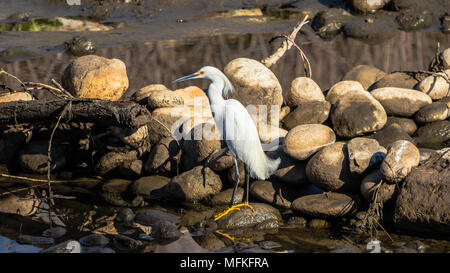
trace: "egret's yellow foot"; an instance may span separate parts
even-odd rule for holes
[[[214,219],[216,221],[228,214],[232,211],[236,210],[240,210],[240,207],[247,207],[253,210],[254,208],[247,202],[243,202],[243,203],[235,205],[229,208],[223,212],[215,216]]]

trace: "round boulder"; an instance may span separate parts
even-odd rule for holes
[[[391,144],[388,148],[387,154],[380,167],[380,171],[384,178],[386,182],[391,183],[398,183],[402,181],[410,172],[412,168],[418,166],[420,159],[420,153],[418,148],[412,143],[408,141],[403,140],[399,140]]]
[[[379,80],[387,74],[378,68],[366,65],[359,65],[354,67],[349,71],[344,76],[343,80],[351,80],[360,82],[363,87],[364,90],[366,90],[375,82]]]
[[[304,102],[315,101],[324,101],[325,98],[320,88],[311,78],[305,77],[298,77],[292,81],[290,89],[286,92],[285,96],[286,104],[291,107],[294,107]]]
[[[283,127],[289,130],[293,128],[298,125],[305,124],[318,124],[322,123],[326,121],[329,115],[331,104],[327,101],[312,101],[310,102],[303,102],[297,105],[296,109],[290,112],[282,121]]]
[[[286,136],[285,140],[283,144],[283,148],[286,153],[293,158],[299,160],[304,160],[322,148],[330,144],[335,142],[336,137],[332,129],[324,125],[320,124],[307,124],[303,125],[299,125],[290,130]]]
[[[83,98],[93,98],[107,100],[119,100],[124,93],[128,89],[129,83],[126,71],[126,67],[125,63],[117,59],[109,59],[94,55],[87,55],[78,58],[71,62],[64,71],[62,78],[62,83],[63,87],[76,97]]]
[[[356,90],[365,91],[363,87],[360,82],[352,80],[346,80],[335,83],[330,89],[329,89],[326,96],[326,100],[331,104],[335,104],[338,99],[343,95],[349,91]]]
[[[421,91],[425,93],[430,96],[433,100],[438,100],[450,95],[450,85],[447,81],[447,76],[443,73],[437,73],[435,74],[427,77],[420,82],[417,86],[417,90]]]
[[[348,149],[350,167],[350,171],[354,177],[359,177],[366,173],[373,168],[383,161],[387,151],[384,147],[380,146],[378,142],[374,139],[357,137],[349,141],[347,145]]]
[[[237,58],[227,64],[224,69],[225,74],[231,82],[236,91],[228,97],[236,99],[241,102],[244,106],[251,105],[264,105],[268,106],[275,105],[281,106],[283,101],[281,84],[271,70],[258,61],[246,58]]]
[[[387,114],[396,116],[405,117],[410,117],[426,105],[432,103],[431,97],[422,92],[416,90],[403,88],[389,87],[379,88],[371,91],[371,95],[381,103],[386,111]]]
[[[411,119],[406,118],[392,117],[391,116],[387,118],[387,121],[385,127],[386,128],[393,124],[395,124],[399,125],[404,132],[411,136],[416,132],[417,128],[417,126],[415,122]]]
[[[355,90],[356,91],[350,91],[341,96],[333,106],[330,116],[333,124],[333,128],[337,134],[343,137],[354,137],[366,133],[376,131],[383,128],[387,120],[387,115],[382,105],[367,92]]]
[[[166,185],[165,190],[165,197],[186,201],[199,201],[204,199],[208,197],[221,191],[222,187],[222,182],[219,176],[210,169],[202,166],[198,166],[175,177]]]
[[[393,198],[396,188],[396,184],[391,184],[383,183],[383,176],[379,170],[374,170],[365,177],[363,179],[361,183],[361,188],[360,188],[362,196],[369,202],[373,202],[375,197],[377,198],[376,203],[386,203],[392,200],[392,196]]]
[[[296,212],[319,218],[341,218],[351,214],[355,212],[359,205],[359,200],[353,196],[345,194],[332,192],[325,192],[327,193],[316,194],[299,197],[292,202],[291,209]]]
[[[433,149],[438,149],[445,148],[450,146],[450,121],[446,120],[441,121],[437,121],[429,123],[419,128],[416,133],[414,140],[420,148],[421,147]]]
[[[420,124],[443,120],[447,119],[450,115],[450,109],[447,105],[446,103],[440,102],[433,102],[433,103],[425,106],[418,111],[415,116],[415,121]]]
[[[183,98],[177,93],[166,89],[167,90],[156,90],[150,93],[148,97],[148,107],[152,110],[163,107],[169,107],[173,106],[182,105],[184,104]]]
[[[306,174],[310,182],[316,186],[327,191],[352,192],[356,192],[359,188],[359,180],[354,178],[351,174],[350,169],[347,143],[338,142],[329,145],[317,152],[308,162],[306,168]]]

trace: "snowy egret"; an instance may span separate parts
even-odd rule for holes
[[[229,93],[235,92],[230,80],[218,69],[210,66],[205,66],[195,73],[175,80],[174,82],[179,82],[192,79],[204,78],[211,81],[208,89],[204,90],[209,100],[211,111],[213,115],[215,123],[233,157],[236,174],[236,179],[232,195],[230,207],[225,211],[215,216],[215,220],[217,220],[234,210],[240,210],[240,207],[245,207],[254,208],[248,203],[249,181],[249,177],[265,180],[277,169],[280,163],[281,159],[271,159],[264,153],[256,127],[251,117],[243,105],[238,101],[234,99],[226,99]],[[246,197],[244,202],[240,204],[234,205],[234,198],[240,179],[237,158],[244,162],[246,190]]]

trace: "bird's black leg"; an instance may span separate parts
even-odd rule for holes
[[[240,179],[239,168],[238,170],[238,165],[236,157],[233,156],[234,163],[236,171],[236,179],[234,187],[232,194],[231,203],[230,201],[230,206],[231,208],[234,204],[234,200],[237,189],[239,184]]]
[[[244,164],[245,174],[246,193],[246,195],[245,202],[248,203],[249,201],[249,183],[250,177],[248,167],[246,164]]]

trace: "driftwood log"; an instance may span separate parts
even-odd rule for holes
[[[91,122],[101,126],[109,126],[111,125],[137,128],[150,122],[151,118],[151,114],[146,107],[130,101],[109,101],[89,99],[59,99],[48,101],[41,100],[23,101],[19,101],[0,103],[0,125],[11,125],[27,123],[30,124],[44,124],[52,121],[56,121],[68,104],[71,103],[66,114],[62,120],[77,122]]]

